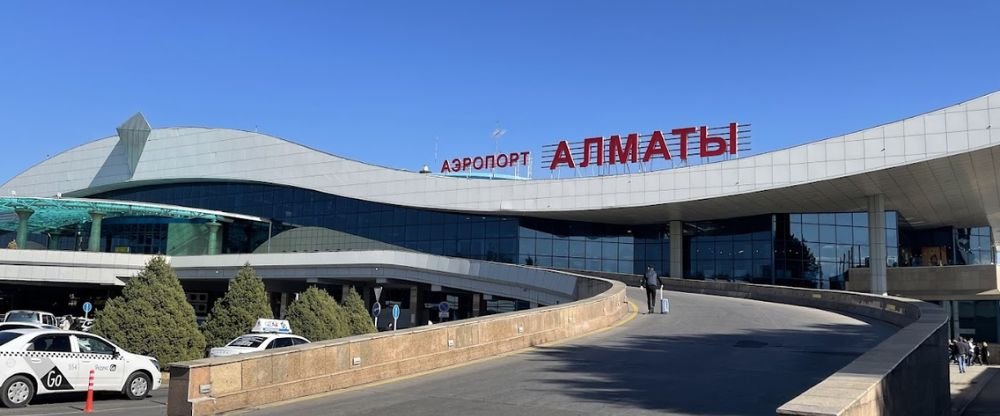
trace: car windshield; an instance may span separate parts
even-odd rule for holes
[[[24,311],[12,311],[7,314],[5,318],[5,322],[38,322],[40,321],[37,313]]]
[[[268,338],[261,336],[245,335],[236,339],[228,344],[227,346],[234,347],[244,347],[255,348],[260,346]]]
[[[3,345],[12,340],[22,335],[18,333],[6,332],[0,332],[0,345]]]

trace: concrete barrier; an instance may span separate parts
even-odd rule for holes
[[[840,370],[777,409],[777,415],[947,415],[950,411],[950,393],[947,350],[947,316],[942,308],[922,301],[849,292],[807,289],[728,282],[675,279],[661,279],[667,289],[677,291],[735,297],[804,306],[863,316],[888,322],[900,327],[899,331]]]
[[[468,362],[580,335],[613,325],[629,312],[623,283],[578,276],[589,281],[586,292],[600,292],[591,297],[565,304],[410,329],[307,344],[280,350],[171,364],[167,414],[171,416],[210,415],[323,393]]]

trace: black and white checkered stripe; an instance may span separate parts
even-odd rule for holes
[[[113,359],[112,355],[108,354],[77,353],[73,352],[56,352],[34,351],[0,351],[0,357],[29,357],[62,358],[69,358],[95,360],[111,360]]]

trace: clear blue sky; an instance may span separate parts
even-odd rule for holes
[[[113,133],[116,125],[140,110],[154,127],[201,126],[254,129],[344,156],[386,166],[413,169],[433,162],[435,137],[441,158],[492,153],[490,133],[498,123],[507,130],[502,148],[539,152],[541,145],[568,139],[701,124],[720,125],[732,120],[753,123],[754,153],[837,135],[953,104],[1000,88],[1000,2],[759,1],[602,1],[452,1],[350,2],[85,2],[0,1],[0,142],[3,146],[0,183],[49,156]]]

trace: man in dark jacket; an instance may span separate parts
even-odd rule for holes
[[[960,337],[956,343],[958,350],[958,365],[960,373],[966,373],[966,361],[971,353],[971,348],[967,340]]]
[[[647,297],[648,311],[650,314],[654,312],[654,308],[656,296],[656,290],[659,284],[658,276],[652,265],[648,265],[643,282],[646,292]]]

